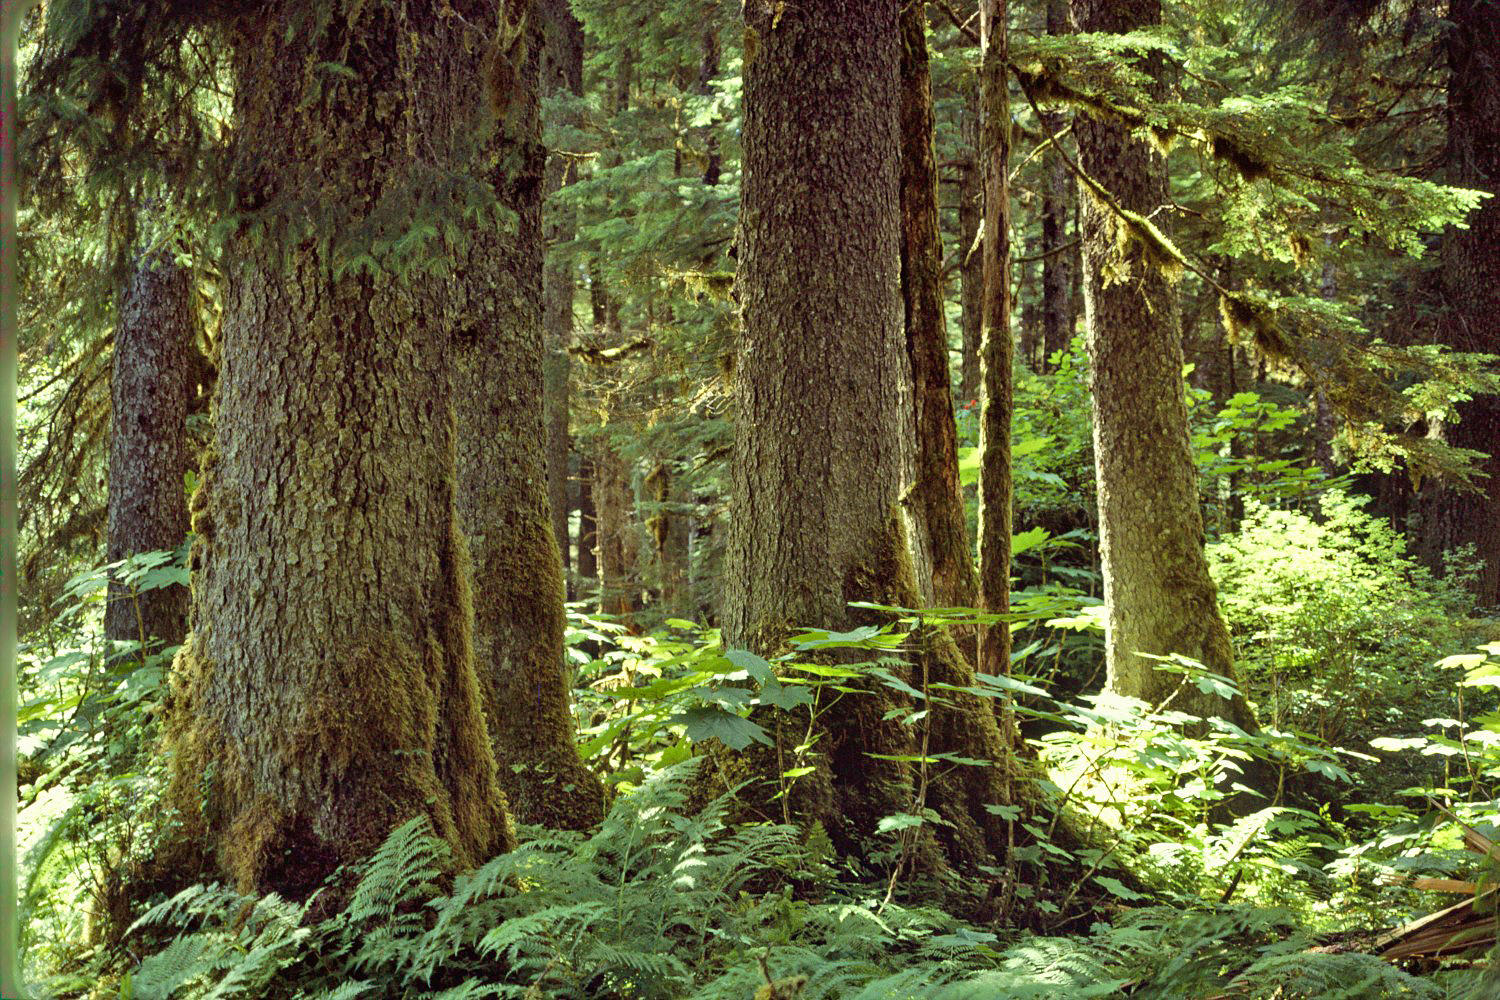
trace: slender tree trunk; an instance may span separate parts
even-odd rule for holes
[[[489,227],[476,234],[460,264],[448,321],[454,340],[459,517],[466,533],[473,572],[474,661],[496,760],[504,762],[498,776],[515,816],[524,823],[583,830],[602,818],[602,787],[577,756],[564,649],[564,579],[548,502],[550,481],[544,455],[543,344],[544,278],[542,220],[545,151],[541,144],[537,81],[540,60],[534,43],[517,72],[508,112],[494,153],[496,189],[519,219],[514,234]],[[545,22],[533,27],[534,39],[548,29]]]
[[[713,94],[713,81],[719,76],[721,53],[714,13],[710,4],[704,11],[704,27],[702,37],[702,55],[696,89],[698,94],[707,96]],[[704,185],[713,186],[718,184],[722,174],[722,156],[718,148],[717,131],[719,124],[715,121],[703,126],[704,144],[707,156],[702,177]]]
[[[1337,471],[1334,460],[1333,447],[1337,426],[1333,410],[1323,389],[1317,388],[1314,395],[1313,420],[1313,460],[1326,475],[1333,476]],[[1333,300],[1337,295],[1337,273],[1331,260],[1324,264],[1320,292],[1323,298]]]
[[[574,266],[572,256],[561,247],[573,239],[576,227],[574,211],[553,202],[546,206],[547,259],[544,274],[543,308],[546,360],[544,367],[545,429],[547,445],[547,489],[553,525],[566,580],[569,549],[568,465],[570,456],[569,419],[570,358],[568,351],[573,335]],[[583,52],[583,30],[564,0],[539,0],[536,9],[542,27],[542,95],[582,93]],[[572,160],[554,151],[548,154],[545,178],[545,196],[550,199],[572,180]]]
[[[898,0],[806,0],[779,13],[751,4],[744,15],[752,52],[745,78],[739,289],[744,323],[734,381],[737,415],[723,621],[726,644],[774,654],[797,624],[844,628],[872,619],[847,604],[858,599],[905,604],[919,599],[898,498],[912,467],[913,414],[900,291],[900,29]],[[880,817],[914,809],[917,794],[946,821],[903,840],[902,864],[933,873],[963,872],[967,880],[949,887],[985,896],[1005,855],[1005,825],[984,806],[1004,801],[1005,768],[958,768],[928,775],[908,762],[925,731],[928,751],[1007,761],[994,715],[978,698],[958,696],[919,725],[901,726],[899,697],[881,686],[865,695],[840,699],[822,718],[815,773],[798,780],[788,804],[799,819],[821,822],[839,850],[856,856],[867,851]],[[947,637],[923,635],[912,682],[972,684],[973,672]],[[735,773],[780,775],[777,749],[752,749],[724,762]]]
[[[966,78],[963,132],[967,155],[960,169],[959,210],[960,297],[962,322],[962,358],[960,404],[967,406],[978,401],[980,389],[980,348],[983,312],[983,260],[980,251],[971,253],[983,219],[984,179],[980,159],[979,88],[976,80],[971,81]]]
[[[1233,680],[1235,674],[1229,639],[1206,562],[1196,474],[1189,447],[1177,291],[1134,244],[1121,256],[1112,215],[1090,199],[1084,207],[1082,229],[1101,542],[1107,608],[1107,671],[1110,690],[1159,705],[1175,694],[1171,707],[1202,716],[1219,715],[1249,729],[1254,721],[1242,696],[1228,702],[1161,670],[1141,654],[1182,654]],[[1114,194],[1125,208],[1150,216],[1168,199],[1165,167],[1146,143],[1130,136],[1123,127],[1080,116],[1075,124],[1082,167]],[[1079,31],[1126,32],[1160,23],[1160,0],[1072,0]]]
[[[914,390],[916,429],[915,474],[905,502],[911,526],[918,588],[925,600],[939,606],[973,606],[978,591],[958,474],[957,434],[951,393],[942,278],[942,247],[939,226],[937,170],[933,151],[934,123],[926,34],[925,5],[910,2],[902,7],[901,110],[901,204],[902,226],[901,271],[906,346]]]
[[[339,865],[369,854],[397,824],[424,815],[465,866],[514,845],[473,669],[469,559],[456,511],[454,407],[448,333],[439,322],[449,280],[415,268],[372,277],[340,265],[362,249],[284,235],[267,239],[242,231],[230,239],[214,436],[196,497],[192,632],[174,665],[167,732],[182,850],[201,843],[240,889],[305,898]],[[456,19],[438,1],[367,5],[329,22],[320,34],[291,30],[304,23],[305,3],[274,0],[255,19],[238,22],[233,41],[234,115],[233,183],[246,209],[284,192],[335,211],[415,211],[413,175],[436,166],[464,170],[483,125],[482,60],[495,11],[478,0],[451,0]],[[352,72],[308,94],[303,74],[286,70],[338,52]],[[341,218],[332,237],[347,237],[361,218]],[[160,858],[167,871],[179,871],[180,855]]]
[[[592,461],[585,457],[580,457],[577,488],[579,517],[577,571],[580,599],[585,596],[584,586],[596,587],[598,578],[596,510],[594,496],[596,478]]]
[[[1008,180],[1011,118],[1009,111],[1006,68],[1008,41],[1006,0],[981,0],[981,152],[985,185],[984,296],[982,347],[981,469],[979,523],[979,578],[982,606],[990,612],[1007,613],[1010,607],[1009,585],[1012,524],[1011,439],[1013,362],[1012,358]],[[978,669],[992,675],[1008,675],[1010,667],[1010,638],[1008,625],[1002,624],[983,630]]]
[[[599,611],[627,620],[638,608],[634,570],[637,564],[638,545],[634,535],[633,517],[635,508],[630,469],[626,462],[607,440],[603,440],[593,462],[599,580]]]
[[[1500,12],[1490,0],[1454,0],[1449,6],[1448,59],[1450,72],[1447,103],[1448,121],[1446,183],[1500,194],[1500,83]],[[1460,407],[1460,419],[1440,429],[1447,443],[1487,454],[1479,469],[1488,476],[1473,493],[1432,482],[1421,491],[1419,550],[1428,564],[1441,570],[1443,553],[1463,545],[1473,545],[1481,569],[1473,593],[1482,606],[1500,605],[1500,398],[1487,394]],[[1444,306],[1439,339],[1456,350],[1500,353],[1500,205],[1500,197],[1490,197],[1469,216],[1467,228],[1449,227],[1443,240],[1439,285]]]
[[[112,398],[108,502],[107,561],[114,562],[141,552],[179,549],[188,534],[188,516],[184,474],[188,466],[187,427],[190,381],[194,373],[196,323],[191,275],[164,253],[139,261],[120,302],[115,333],[111,379]],[[180,644],[187,633],[188,588],[173,585],[144,592],[133,598],[125,585],[112,580],[105,618],[105,637],[117,640],[159,640],[167,646]]]
[[[1045,175],[1042,208],[1042,250],[1046,255],[1042,262],[1042,283],[1043,371],[1053,370],[1049,360],[1055,353],[1066,350],[1074,330],[1072,254],[1062,249],[1069,240],[1067,221],[1072,214],[1072,180],[1060,151],[1051,148],[1043,154]],[[1067,0],[1046,0],[1046,30],[1049,35],[1068,34]],[[1064,124],[1064,115],[1053,113],[1044,115],[1043,124],[1050,135],[1061,135]]]

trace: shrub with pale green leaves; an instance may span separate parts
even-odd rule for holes
[[[1404,540],[1388,523],[1364,511],[1366,500],[1331,491],[1320,498],[1319,517],[1249,502],[1240,530],[1207,548],[1244,681],[1264,723],[1276,728],[1308,732],[1328,744],[1363,746],[1371,734],[1409,729],[1425,717],[1454,714],[1455,678],[1452,672],[1433,665],[1446,654],[1467,648],[1484,635],[1484,624],[1469,617],[1473,605],[1463,588],[1462,563],[1440,580],[1407,553]]]

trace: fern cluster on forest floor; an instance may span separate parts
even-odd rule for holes
[[[154,807],[160,776],[155,723],[166,651],[108,648],[93,638],[106,572],[80,575],[53,635],[28,647],[23,672],[28,776],[25,879],[30,973],[55,997],[748,997],[777,980],[801,997],[1345,996],[1461,996],[1478,987],[1475,971],[1424,968],[1422,979],[1364,953],[1308,950],[1323,934],[1368,931],[1433,906],[1432,897],[1378,881],[1395,875],[1474,875],[1452,814],[1363,798],[1333,810],[1315,803],[1354,790],[1346,766],[1369,758],[1271,727],[1253,737],[1224,724],[1185,729],[1182,713],[1106,695],[1070,699],[1048,692],[1043,671],[1053,645],[1088,640],[1089,605],[1057,588],[1020,595],[1013,625],[1020,635],[1048,622],[1052,637],[1021,646],[1013,676],[984,677],[966,692],[912,689],[899,670],[914,628],[974,625],[983,614],[886,609],[891,623],[841,634],[808,629],[777,662],[722,648],[716,632],[678,621],[653,636],[629,636],[607,621],[576,615],[569,642],[576,655],[582,753],[613,787],[613,809],[590,836],[529,828],[522,847],[454,880],[445,873],[444,846],[417,823],[400,828],[362,870],[348,910],[321,920],[310,902],[247,898],[221,886],[193,887],[139,915],[118,948],[100,945],[90,919],[117,905],[118,874],[172,822]],[[1026,863],[1072,877],[1031,900],[1032,930],[974,925],[926,905],[916,882],[895,885],[834,856],[825,837],[784,824],[730,824],[723,798],[702,811],[689,808],[688,783],[700,741],[745,745],[768,737],[750,714],[758,706],[808,732],[823,696],[852,696],[856,680],[903,688],[914,706],[903,722],[917,727],[959,693],[1009,702],[1035,732],[1040,796],[1085,835],[1078,844],[1033,821]],[[1411,791],[1446,794],[1463,820],[1485,831],[1494,817],[1496,717],[1482,713],[1497,669],[1490,648],[1444,662],[1471,675],[1470,715],[1429,737],[1384,735],[1373,749],[1423,752],[1450,765]],[[1272,762],[1291,797],[1224,822],[1217,810],[1247,755]],[[905,835],[938,819],[918,801],[887,821],[870,857],[895,856]],[[162,558],[113,570],[141,586],[166,584],[180,567]],[[1224,684],[1188,660],[1163,661],[1186,684]],[[775,781],[791,788],[816,746],[801,747]],[[931,767],[986,766],[984,761],[931,759]],[[838,667],[812,661],[814,652],[844,653]]]
[[[785,995],[812,998],[1033,998],[1205,996],[1238,983],[1246,996],[1443,996],[1442,990],[1367,955],[1311,953],[1290,911],[1251,907],[1149,908],[1077,937],[1021,936],[1008,940],[930,909],[880,903],[878,894],[840,884],[835,871],[789,826],[728,827],[722,820],[723,800],[695,815],[685,809],[694,761],[663,769],[618,802],[592,836],[532,830],[524,846],[440,888],[443,845],[417,820],[397,830],[364,868],[347,911],[309,926],[308,904],[244,897],[218,886],[191,888],[149,910],[132,931],[161,948],[119,979],[110,994],[133,998],[292,997],[302,1000],[352,1000],[357,997],[518,997],[747,998],[776,979]],[[746,886],[766,876],[803,886],[753,893]]]

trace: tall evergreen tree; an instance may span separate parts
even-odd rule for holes
[[[576,208],[554,197],[576,177],[577,164],[565,151],[553,149],[548,154],[545,179],[547,222],[546,228],[547,260],[544,275],[544,324],[546,361],[544,365],[546,456],[548,495],[554,531],[565,570],[569,561],[569,501],[568,480],[571,445],[569,433],[570,359],[567,351],[573,336],[575,285],[574,254],[565,246],[576,235]],[[541,28],[541,83],[543,98],[550,96],[558,103],[578,96],[582,91],[584,41],[582,27],[564,0],[538,0],[535,9]]]
[[[495,31],[494,7],[477,1],[352,4],[327,19],[297,0],[273,0],[221,25],[231,45],[236,129],[229,169],[240,212],[224,253],[229,269],[212,445],[194,503],[192,631],[174,666],[167,743],[173,754],[172,800],[184,825],[177,847],[206,850],[217,868],[243,888],[306,897],[340,864],[366,855],[404,820],[424,815],[464,865],[514,844],[486,730],[474,665],[467,547],[457,519],[452,351],[441,317],[448,276],[401,265],[400,238],[424,230],[422,216],[457,209],[471,195],[480,211],[495,211],[467,179],[485,125],[484,54]],[[496,59],[497,96],[508,99],[515,67]]]
[[[1491,194],[1469,218],[1467,227],[1446,229],[1440,251],[1438,341],[1458,350],[1500,354],[1500,145],[1500,9],[1490,0],[1454,0],[1449,7],[1445,45],[1448,69],[1444,182]],[[1475,594],[1481,605],[1500,606],[1500,396],[1486,395],[1459,407],[1458,420],[1441,428],[1448,444],[1486,454],[1481,470],[1486,477],[1476,490],[1462,490],[1434,481],[1419,498],[1421,517],[1420,547],[1429,562],[1441,569],[1442,553],[1463,545],[1474,545],[1480,565]]]
[[[983,319],[981,346],[981,476],[980,481],[979,576],[983,608],[1002,615],[1010,611],[1012,502],[1011,431],[1013,385],[1011,324],[1009,163],[1011,119],[1008,96],[1008,3],[1004,0],[981,0],[980,133],[984,184]],[[978,667],[994,676],[1009,674],[1011,647],[1008,623],[1001,623],[984,630]]]
[[[744,11],[747,43],[739,287],[744,329],[734,373],[737,418],[724,621],[725,643],[766,654],[778,651],[795,625],[847,628],[869,619],[848,602],[867,600],[909,606],[920,599],[897,495],[911,473],[913,420],[900,288],[900,124],[901,32],[897,0],[814,0],[778,11],[752,4]],[[893,694],[878,688],[840,701],[822,716],[816,772],[792,786],[797,818],[821,823],[841,852],[863,855],[880,818],[910,809],[918,775],[910,762],[918,736],[893,718]],[[982,699],[961,695],[931,715],[927,749],[1000,762],[999,767],[957,768],[930,776],[924,802],[944,820],[917,838],[911,862],[927,874],[962,871],[976,881],[954,891],[986,893],[1002,875],[1009,830],[987,807],[1007,801],[1008,760],[993,713]],[[912,682],[972,685],[973,672],[946,637],[925,635]],[[774,749],[727,762],[726,775],[779,773]]]
[[[467,536],[473,576],[474,663],[503,788],[515,816],[523,822],[582,830],[602,817],[603,797],[599,781],[578,759],[564,655],[564,578],[548,504],[549,480],[543,429],[544,307],[554,305],[544,294],[542,224],[543,152],[538,101],[538,76],[549,24],[543,19],[530,23],[514,45],[497,140],[490,147],[481,173],[516,219],[514,228],[484,227],[471,231],[444,322],[452,332],[457,433],[457,508]],[[510,24],[526,24],[526,4],[513,2],[507,10]]]
[[[1120,240],[1116,214],[1092,199],[1084,204],[1082,226],[1095,459],[1107,623],[1107,668],[1109,689],[1159,706],[1172,696],[1174,708],[1202,716],[1221,716],[1247,729],[1254,721],[1242,695],[1227,701],[1156,667],[1153,655],[1181,654],[1232,680],[1235,673],[1229,638],[1206,561],[1196,473],[1189,447],[1177,289],[1137,240]],[[1147,144],[1118,124],[1081,114],[1075,124],[1081,168],[1111,193],[1121,207],[1149,218],[1168,202],[1166,166]],[[1073,0],[1073,18],[1080,31],[1125,33],[1160,23],[1159,0]]]
[[[927,21],[923,3],[903,5],[900,98],[901,179],[900,188],[902,228],[901,272],[906,348],[911,371],[915,409],[915,448],[913,480],[904,501],[910,516],[918,587],[925,600],[940,607],[972,606],[979,597],[959,480],[956,429],[950,381],[942,274],[942,242],[939,227],[938,180],[933,144],[934,122],[931,76],[928,68]]]

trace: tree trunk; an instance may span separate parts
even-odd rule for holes
[[[847,607],[853,599],[907,604],[918,599],[898,497],[912,465],[913,414],[900,292],[900,29],[897,0],[807,0],[780,12],[750,4],[744,13],[751,52],[745,74],[739,291],[744,323],[734,381],[737,414],[723,629],[727,645],[775,654],[794,625],[846,628],[872,619]],[[917,765],[869,755],[912,755],[924,725],[930,751],[1006,761],[994,715],[980,699],[960,695],[919,725],[904,726],[886,714],[901,705],[889,688],[875,687],[867,695],[842,698],[822,716],[816,772],[795,783],[790,806],[800,820],[821,822],[839,851],[859,856],[874,842],[876,821],[892,813],[912,811],[922,775]],[[965,873],[950,889],[985,894],[1005,853],[1005,825],[983,807],[1004,801],[1005,767],[970,767],[933,774],[922,801],[948,821],[907,840],[903,861],[927,873]],[[972,684],[972,671],[946,637],[929,636],[911,680]],[[728,778],[780,774],[776,750],[758,748],[721,759]],[[762,808],[780,816],[781,804],[762,800]]]
[[[473,575],[474,662],[503,790],[517,820],[556,828],[585,829],[603,817],[602,787],[577,756],[564,649],[564,579],[548,503],[549,478],[544,455],[543,360],[544,255],[541,226],[544,161],[537,94],[538,46],[533,45],[515,75],[515,86],[496,150],[493,184],[519,219],[513,234],[490,226],[475,234],[466,259],[459,262],[448,325],[453,334],[459,517],[467,535]]]
[[[580,457],[577,488],[579,519],[576,574],[579,600],[586,596],[585,586],[596,587],[598,578],[596,511],[594,500],[595,478],[593,462],[585,457]]]
[[[573,304],[575,288],[572,255],[561,247],[573,239],[576,227],[575,211],[553,202],[546,207],[545,241],[548,249],[543,279],[543,318],[545,349],[544,381],[547,487],[553,526],[566,581],[569,550],[568,465],[570,456],[569,416],[570,357],[568,351],[573,335]],[[580,94],[582,90],[583,30],[564,0],[539,0],[536,10],[540,17],[542,37],[541,89],[544,97],[554,93]],[[572,180],[572,161],[554,151],[547,156],[544,196],[550,199]]]
[[[1010,610],[1009,586],[1012,522],[1011,439],[1013,368],[1011,331],[1009,167],[1011,117],[1009,111],[1006,66],[1008,55],[1007,0],[981,0],[981,153],[985,186],[984,299],[982,346],[981,477],[980,481],[979,548],[981,602],[985,610],[1003,614]],[[979,670],[992,675],[1009,675],[1011,648],[1009,626],[1004,623],[985,629],[980,644]]]
[[[1049,148],[1044,154],[1045,175],[1042,208],[1042,281],[1043,372],[1054,370],[1049,360],[1055,353],[1066,350],[1074,332],[1072,254],[1062,249],[1068,243],[1067,220],[1072,213],[1072,180],[1060,151]],[[1049,35],[1068,34],[1067,0],[1047,0],[1046,29]],[[1064,124],[1064,115],[1053,113],[1043,115],[1043,123],[1048,134],[1061,135]]]
[[[179,549],[188,534],[188,517],[184,475],[188,467],[187,424],[190,384],[194,369],[196,321],[191,273],[176,265],[168,251],[140,261],[120,301],[114,341],[111,381],[112,398],[108,503],[107,561],[114,562],[141,552]],[[131,596],[129,588],[111,580],[105,620],[105,637],[116,640],[160,640],[167,647],[181,643],[187,631],[188,588],[172,585]]]
[[[902,8],[901,105],[901,285],[904,302],[905,341],[914,392],[916,428],[915,474],[905,502],[911,526],[918,588],[925,601],[940,607],[972,606],[977,598],[977,585],[958,474],[957,435],[951,394],[942,274],[942,247],[939,223],[937,170],[933,151],[934,123],[926,34],[925,5],[910,2]]]
[[[1186,404],[1181,371],[1183,360],[1176,290],[1134,242],[1121,255],[1111,214],[1089,198],[1082,215],[1088,344],[1091,363],[1095,453],[1107,621],[1107,671],[1110,690],[1158,705],[1177,692],[1172,708],[1203,716],[1218,715],[1249,729],[1254,723],[1243,697],[1228,702],[1155,667],[1155,662],[1139,654],[1182,654],[1233,680],[1235,674],[1229,640],[1207,565],[1196,474],[1189,447]],[[1166,169],[1147,144],[1117,126],[1080,115],[1075,124],[1081,165],[1128,209],[1151,217],[1168,199]],[[1120,33],[1160,23],[1160,0],[1072,0],[1079,31]]]
[[[633,517],[635,506],[630,470],[626,462],[606,438],[602,438],[594,463],[594,500],[595,504],[599,579],[599,611],[626,621],[638,608],[635,574],[639,546],[634,535]]]
[[[439,322],[450,276],[394,268],[376,278],[344,266],[370,247],[365,240],[339,246],[366,219],[331,215],[381,208],[405,224],[414,214],[417,177],[436,167],[465,170],[483,123],[483,25],[494,25],[494,9],[476,0],[455,0],[456,19],[438,1],[367,5],[313,33],[303,31],[305,3],[277,0],[233,35],[234,119],[233,182],[244,211],[283,195],[328,208],[327,239],[309,239],[273,223],[269,239],[242,229],[230,239],[214,436],[194,506],[192,632],[174,666],[167,738],[173,757],[172,797],[188,840],[205,846],[239,889],[306,898],[336,866],[369,854],[397,824],[425,815],[461,865],[472,865],[515,844],[485,726],[473,661],[468,554],[456,512],[454,405],[447,330]],[[351,70],[310,93],[295,66],[337,54]]]
[[[980,389],[980,367],[979,358],[983,313],[983,265],[981,252],[972,252],[983,219],[983,170],[980,162],[979,89],[976,81],[966,81],[966,101],[963,116],[963,135],[968,154],[960,169],[959,216],[960,297],[962,324],[962,358],[960,404],[968,407],[978,400]]]
[[[1489,0],[1455,0],[1449,5],[1447,44],[1449,66],[1446,183],[1500,195],[1500,87],[1495,80],[1500,68],[1500,18]],[[1478,482],[1479,492],[1465,492],[1432,482],[1421,491],[1419,549],[1428,564],[1441,570],[1443,553],[1464,544],[1474,545],[1481,569],[1473,592],[1480,606],[1500,605],[1500,397],[1485,395],[1459,407],[1460,419],[1441,428],[1448,444],[1478,450],[1489,456],[1479,467],[1488,477]],[[1490,197],[1469,216],[1467,228],[1449,227],[1443,240],[1439,281],[1443,304],[1439,339],[1455,350],[1500,353],[1500,330],[1495,321],[1500,312],[1500,197]]]

